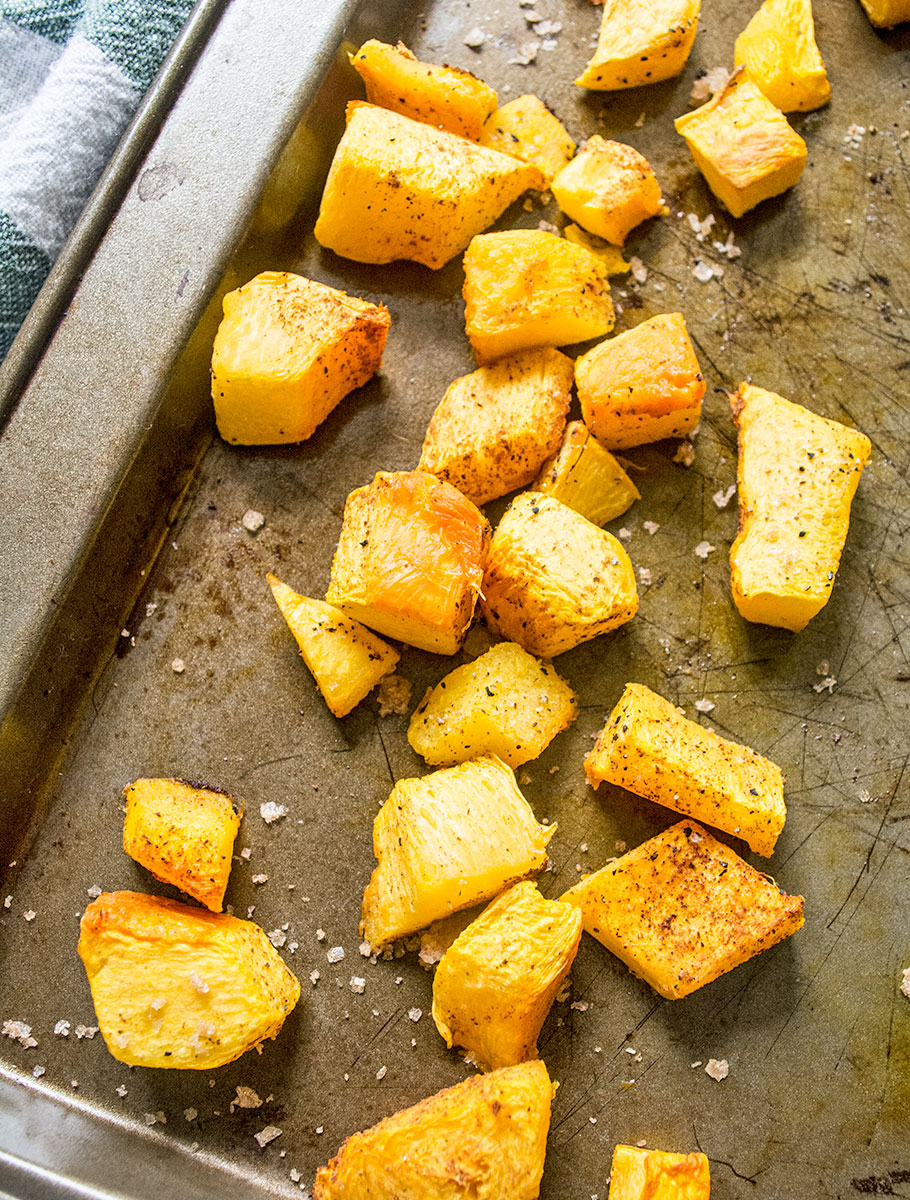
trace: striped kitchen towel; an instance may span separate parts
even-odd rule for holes
[[[140,101],[193,6],[193,0],[0,0],[0,361],[3,357]]]

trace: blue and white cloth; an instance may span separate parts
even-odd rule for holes
[[[138,105],[193,6],[193,0],[0,0],[0,362],[5,356],[20,325]]]

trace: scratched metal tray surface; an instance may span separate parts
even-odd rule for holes
[[[875,33],[854,0],[816,5],[817,33],[834,92],[828,108],[792,120],[809,144],[809,165],[797,189],[733,223],[712,199],[672,129],[700,69],[726,63],[754,4],[706,1],[692,57],[681,79],[626,93],[585,95],[570,83],[588,57],[601,12],[581,0],[541,0],[534,11],[561,24],[527,67],[513,63],[533,35],[515,0],[473,5],[440,0],[417,14],[371,4],[348,25],[349,37],[402,37],[417,53],[476,70],[507,99],[531,90],[545,97],[578,140],[597,132],[632,142],[654,164],[672,212],[636,233],[629,248],[647,266],[647,280],[615,280],[620,330],[662,311],[683,311],[710,387],[691,467],[674,462],[674,443],[632,451],[642,498],[620,521],[634,565],[650,573],[636,618],[620,630],[559,657],[556,665],[580,695],[579,720],[523,772],[536,815],[559,823],[541,888],[549,896],[672,823],[673,814],[612,788],[587,789],[581,763],[626,680],[640,680],[685,707],[689,715],[775,759],[787,775],[788,822],[770,863],[737,849],[806,901],[806,926],[796,936],[680,1002],[665,1002],[588,937],[575,960],[570,1001],[554,1006],[539,1045],[558,1089],[541,1196],[549,1200],[605,1199],[612,1150],[617,1141],[709,1155],[714,1198],[910,1195],[910,1005],[898,988],[910,960],[908,719],[910,567],[908,240],[908,33]],[[395,780],[424,771],[406,742],[406,716],[379,717],[375,698],[337,722],[317,694],[264,581],[268,570],[305,593],[323,595],[347,493],[380,470],[414,467],[428,418],[449,382],[473,366],[464,333],[460,259],[435,273],[403,263],[379,269],[344,261],[316,246],[311,232],[320,186],[356,77],[337,56],[254,221],[232,215],[233,260],[201,267],[180,400],[185,445],[173,443],[172,512],[148,514],[126,541],[139,549],[81,617],[100,647],[82,676],[88,696],[57,760],[27,790],[29,812],[16,818],[15,862],[3,863],[1,1017],[29,1023],[37,1046],[0,1045],[0,1191],[29,1196],[161,1194],[299,1194],[347,1135],[471,1073],[443,1044],[430,1019],[432,977],[411,952],[390,962],[361,958],[357,929],[361,892],[372,868],[371,822]],[[112,1060],[99,1036],[77,1038],[75,1027],[95,1025],[89,990],[75,952],[77,919],[94,887],[172,894],[121,853],[120,790],[137,775],[205,777],[246,803],[227,900],[236,912],[286,936],[281,952],[302,981],[302,1000],[275,1042],[214,1073],[132,1070]],[[855,502],[847,546],[831,602],[800,636],[742,622],[730,601],[728,555],[737,509],[714,500],[735,482],[736,444],[725,391],[747,378],[867,432],[874,447]],[[210,437],[204,368],[221,292],[265,268],[291,269],[389,306],[393,322],[381,374],[341,404],[310,441],[299,447],[233,449]],[[139,179],[162,206],[192,165],[152,150]],[[457,662],[403,648],[400,672],[411,681],[413,702]],[[554,206],[516,204],[501,224],[528,227],[558,218]],[[231,127],[212,130],[225,170],[231,163]],[[277,55],[288,30],[249,27]],[[238,1085],[255,1089],[262,1107],[231,1108]],[[702,1068],[708,1058],[728,1059],[730,1076],[717,1083]],[[288,816],[268,826],[259,815],[266,800],[286,805]],[[731,232],[743,254],[731,261],[713,247]],[[701,243],[686,215],[717,218]],[[267,519],[255,536],[239,520],[252,507]],[[692,274],[698,259],[723,270],[705,284]],[[480,53],[462,44],[473,25],[487,34]],[[269,1124],[283,1132],[263,1150],[253,1137]],[[137,436],[134,472],[152,449]],[[190,274],[177,259],[166,266],[185,285]]]

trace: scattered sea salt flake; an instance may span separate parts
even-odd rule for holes
[[[268,880],[269,876],[265,873],[260,873],[252,876],[252,883],[255,885],[264,885]]]
[[[650,536],[654,536],[661,526],[657,523],[652,521],[643,521],[643,526]]]
[[[351,991],[356,994],[363,994],[366,982],[364,978],[355,976],[352,975],[349,986]]]
[[[329,949],[326,954],[327,960],[331,965],[339,962],[345,958],[345,952],[342,946],[336,946]]]
[[[32,1073],[33,1077],[38,1078],[42,1077],[46,1072],[46,1067],[39,1065],[37,1065],[33,1068]]]
[[[102,888],[98,885],[93,885],[87,889],[87,894],[90,898],[94,899],[99,897],[102,893]]]
[[[559,228],[551,222],[544,220],[539,220],[537,227],[539,231],[550,233],[556,235],[560,234]]]
[[[729,71],[723,65],[705,70],[703,68],[697,75],[690,94],[690,104],[701,104],[726,85],[730,75]]]
[[[243,1109],[253,1109],[261,1107],[264,1102],[254,1090],[244,1085],[237,1085],[236,1090],[236,1096],[231,1102],[230,1108],[233,1113],[235,1107]]]
[[[189,1107],[184,1110],[184,1117],[187,1122],[193,1122],[198,1116],[198,1112],[196,1108],[192,1107]]]
[[[250,847],[245,847],[240,850],[239,855],[240,858],[246,861],[250,859],[252,851]]]
[[[741,248],[735,245],[733,241],[733,232],[731,229],[725,242],[714,240],[712,244],[715,250],[720,254],[732,261],[740,257],[742,253]]]
[[[864,789],[859,794],[859,799],[861,803],[866,804],[873,802],[874,798],[868,790]]]
[[[370,958],[373,952],[370,943],[366,941],[362,941],[359,946],[359,952],[363,957]]]
[[[908,998],[910,998],[910,968],[902,970],[902,981],[900,987],[901,993]]]
[[[260,813],[262,818],[267,824],[271,824],[286,816],[289,810],[285,805],[279,804],[273,801],[268,801],[260,804]]]
[[[408,1010],[408,1018],[415,1023],[419,1022],[423,1014],[422,1010],[418,1007],[413,1007]]]
[[[837,683],[836,678],[830,675],[812,686],[814,691],[819,694],[826,689],[831,695]]]
[[[703,560],[707,559],[708,555],[716,550],[716,547],[711,544],[708,541],[704,540],[695,547],[694,552],[696,556]]]
[[[34,920],[37,914],[34,910],[28,910],[23,914],[25,921],[30,922]]]
[[[464,44],[470,48],[475,49],[480,49],[483,45],[486,39],[485,32],[475,25],[466,35],[463,40]]]
[[[171,665],[172,671],[176,674],[182,674],[185,670],[185,661],[181,658],[177,657],[172,660]]]
[[[722,1081],[729,1075],[729,1065],[726,1059],[717,1060],[713,1059],[709,1059],[705,1067],[705,1072],[710,1077],[716,1081]]]
[[[829,662],[825,660],[817,665],[815,669],[816,676],[826,676],[830,673]]]
[[[548,20],[539,20],[536,24],[535,33],[542,37],[552,37],[557,35],[562,32],[563,27],[561,22],[554,20]]]
[[[628,528],[622,527],[618,532],[618,537],[622,540],[630,540],[632,536],[632,532]]]
[[[523,43],[515,57],[508,60],[509,65],[527,66],[532,64],[536,59],[540,46],[540,42],[536,40]]]
[[[311,983],[314,987],[317,985],[318,981],[321,977],[321,975],[318,969],[314,969],[309,976]]]
[[[648,269],[639,257],[633,255],[630,259],[631,274],[638,284],[643,284],[647,281],[648,275]]]
[[[123,1098],[128,1094],[128,1090],[125,1085],[121,1084],[116,1088],[116,1092],[119,1097]]]
[[[709,233],[716,220],[714,214],[709,214],[701,221],[696,214],[689,211],[687,218],[690,227],[696,235],[697,242],[702,242],[707,234]]]
[[[326,938],[326,933],[322,928],[318,928],[315,933],[316,940],[320,942],[324,941]]]
[[[98,1027],[91,1027],[80,1024],[75,1027],[75,1032],[77,1039],[84,1039],[92,1040],[99,1030]]]
[[[283,929],[277,928],[271,931],[268,931],[267,936],[273,946],[277,949],[283,947],[287,941],[287,934]]]
[[[277,1127],[272,1125],[268,1125],[253,1137],[262,1149],[281,1135],[283,1131]]]
[[[386,1076],[387,1072],[387,1067],[382,1065],[376,1073],[376,1080],[382,1080]]]
[[[3,907],[8,910],[12,906],[13,896],[11,895],[7,895],[4,900]]]
[[[690,1069],[696,1069],[703,1066],[703,1060],[696,1060],[690,1064]]]
[[[265,525],[265,516],[260,512],[253,509],[249,509],[243,515],[241,519],[241,523],[246,530],[251,533],[256,533]]]
[[[708,713],[714,710],[715,704],[709,700],[703,698],[695,701],[694,708],[701,713]]]
[[[167,1004],[167,997],[155,997],[150,1003],[150,1007],[152,1011],[157,1013]]]
[[[636,128],[641,128],[644,126],[646,119],[646,113],[642,112],[639,116],[634,123]]]
[[[726,490],[722,489],[718,490],[712,497],[713,501],[718,509],[725,509],[735,493],[738,486],[734,483],[729,486]]]
[[[161,1110],[156,1111],[158,1112],[144,1114],[144,1119],[147,1126],[152,1126],[158,1123],[163,1124],[167,1124],[167,1119],[166,1114]]]
[[[718,272],[716,268],[698,259],[691,272],[699,282],[706,283],[713,279]]]
[[[67,1020],[58,1020],[55,1025],[53,1032],[55,1036],[62,1037],[68,1037],[71,1029],[71,1023]]]
[[[205,994],[209,992],[209,985],[194,969],[189,976],[189,981],[192,987],[201,994]]]

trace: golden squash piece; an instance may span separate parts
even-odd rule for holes
[[[811,0],[765,0],[735,42],[734,65],[745,67],[750,78],[770,101],[783,112],[813,110],[827,103],[831,93],[824,65],[816,43]]]
[[[702,1153],[681,1154],[622,1145],[616,1145],[612,1159],[608,1200],[710,1200],[710,1170],[708,1158]]]
[[[515,643],[503,642],[495,645],[475,661],[456,668],[425,696],[411,718],[407,737],[413,749],[432,766],[452,765],[486,753],[495,755],[514,768],[539,756],[555,736],[575,720],[578,700],[572,690],[549,664],[540,662]]]
[[[221,913],[213,914],[169,900],[126,891],[102,894],[88,906],[82,918],[78,950],[86,970],[99,1026],[110,1053],[119,1061],[135,1066],[207,1070],[229,1063],[268,1038],[275,1038],[299,998],[300,986],[258,925]]]
[[[541,827],[518,788],[511,768],[493,756],[486,756],[416,779],[400,780],[375,818],[373,834],[374,852],[378,862],[363,896],[361,933],[376,948],[413,933],[450,914],[492,898],[510,883],[541,871],[547,863],[546,847],[556,827]]]
[[[128,855],[152,873],[155,878],[178,887],[214,912],[220,912],[230,872],[234,842],[243,812],[243,805],[218,788],[174,778],[141,778],[124,788],[125,806],[123,849]]]
[[[561,122],[537,95],[527,94],[506,103],[489,116],[480,135],[480,144],[517,158],[538,168],[547,185],[572,157],[576,149],[576,144]]]
[[[497,93],[469,72],[458,68],[421,62],[401,41],[395,46],[371,39],[350,56],[350,61],[365,82],[368,102],[476,142],[486,119],[497,106]]]
[[[571,904],[543,899],[533,882],[520,882],[501,894],[461,933],[441,959],[433,979],[433,1021],[448,1046],[465,1047],[478,1067],[495,1069],[537,1058],[537,1037],[552,1004],[574,960],[583,930],[580,910]]]
[[[552,348],[542,348],[503,359],[452,382],[434,413],[426,433],[418,468],[448,481],[478,506],[531,482],[542,463],[558,447],[569,405],[574,372],[572,360]]]
[[[503,1200],[534,1200],[539,1195],[554,1087],[542,1062],[536,1061],[469,1078],[347,1139],[330,1163],[316,1172],[314,1200]]]
[[[382,108],[360,102],[349,103],[347,128],[337,148],[325,186],[314,234],[320,244],[342,256],[360,262],[381,264],[405,258],[438,269],[466,247],[473,236],[489,226],[527,188],[543,188],[543,178],[535,168],[457,136]]]
[[[561,899],[581,906],[585,929],[626,964],[629,970],[669,1000],[684,997],[797,931],[803,925],[803,897],[786,895],[771,881],[692,821],[683,821],[610,863],[566,892]]]
[[[609,449],[621,449],[671,437],[683,437],[698,426],[706,386],[681,313],[658,315],[613,338],[605,340],[575,361],[575,378],[585,424],[598,440]]]
[[[873,26],[889,28],[900,23],[910,21],[910,0],[860,0]]]
[[[634,570],[627,554],[618,540],[554,498],[528,491],[514,499],[495,531],[485,565],[481,607],[489,628],[516,642],[533,654],[548,658],[628,622],[639,607]]]
[[[390,322],[389,310],[288,272],[264,272],[223,298],[224,317],[215,336],[212,359],[212,393],[219,434],[230,443],[247,445],[290,443],[306,440],[344,397],[367,381],[379,368]]]
[[[763,94],[742,67],[737,67],[725,86],[701,107],[676,119],[675,128],[683,137],[696,164],[714,194],[736,218],[765,200],[782,193],[797,183],[804,169],[807,153],[806,143],[791,127],[784,116]]]
[[[665,210],[660,185],[647,160],[631,146],[594,135],[587,142],[583,150],[562,169],[552,182],[551,189],[561,210],[588,231],[617,246],[622,246],[629,232],[642,222]]]
[[[554,234],[535,230],[511,230],[474,237],[464,257],[465,282],[463,292],[466,305],[466,331],[480,365],[522,350],[544,346],[561,346],[594,338],[612,330],[614,317],[607,273],[597,255]]]
[[[584,763],[588,780],[596,790],[601,782],[612,783],[682,814],[696,818],[745,840],[754,852],[769,857],[786,820],[782,773],[777,765],[745,746],[726,740],[683,716],[674,705],[641,684],[629,683]]]
[[[872,445],[865,435],[756,386],[743,384],[730,400],[739,430],[738,496],[740,508],[739,531],[730,551],[733,600],[744,619],[800,632],[825,605],[831,594],[849,526],[851,504]]]
[[[479,509],[448,483],[422,471],[377,474],[372,483],[351,493],[346,501],[342,531],[333,561],[326,602],[380,633],[440,654],[453,654],[459,649],[472,618],[482,576],[482,564],[489,538],[489,526]]]
[[[608,276],[627,274],[631,269],[631,264],[623,259],[621,249],[590,233],[575,224],[569,224],[563,230],[564,237],[574,244],[582,246],[594,253],[600,260]]]
[[[598,443],[580,420],[567,424],[559,452],[543,466],[532,486],[533,490],[555,498],[596,525],[601,526],[625,512],[640,496],[638,489],[612,454]]]
[[[298,644],[302,656],[331,712],[337,717],[344,717],[371,691],[378,681],[393,670],[400,657],[397,652],[368,629],[327,603],[298,594],[270,573],[268,578],[274,598]]]
[[[605,0],[598,44],[593,57],[584,72],[575,82],[579,86],[595,90],[617,90],[649,84],[670,78],[681,73],[687,61],[697,30],[700,0]]]

